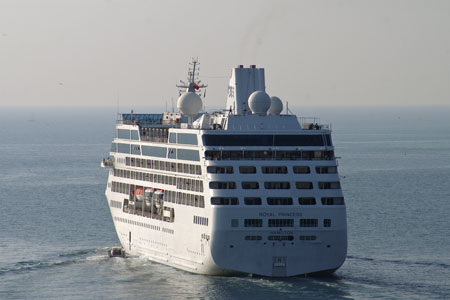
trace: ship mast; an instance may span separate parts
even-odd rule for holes
[[[183,92],[189,92],[198,93],[200,96],[201,92],[200,89],[208,87],[207,86],[207,85],[202,83],[199,79],[199,68],[197,67],[200,63],[199,64],[198,59],[193,58],[191,63],[189,63],[192,67],[193,68],[189,68],[188,72],[187,83],[183,81],[179,80],[181,84],[177,84],[176,87],[179,88],[179,92],[180,96]]]

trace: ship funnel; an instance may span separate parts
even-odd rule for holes
[[[255,64],[249,68],[245,68],[240,65],[236,68],[233,68],[228,88],[227,106],[226,110],[235,115],[245,115],[251,113],[252,111],[249,106],[249,98],[251,94],[257,91],[265,92],[265,83],[264,68],[256,68]]]

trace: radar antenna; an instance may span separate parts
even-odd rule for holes
[[[201,90],[199,89],[205,88],[209,85],[203,84],[199,78],[199,70],[198,66],[200,63],[198,62],[198,58],[196,59],[192,58],[192,62],[190,64],[192,67],[189,68],[188,73],[187,83],[183,81],[179,80],[181,84],[177,84],[176,87],[179,88],[179,92],[180,96],[183,92],[192,92],[197,94],[201,96]]]

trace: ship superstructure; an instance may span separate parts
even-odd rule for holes
[[[119,240],[127,253],[143,256],[155,261],[195,273],[215,275],[241,273],[281,277],[315,273],[332,273],[344,263],[347,249],[346,209],[340,184],[331,136],[331,127],[314,120],[301,119],[292,114],[282,114],[283,104],[278,97],[269,97],[265,91],[264,69],[254,66],[233,68],[228,90],[227,105],[223,111],[211,113],[201,112],[202,102],[199,91],[207,86],[197,81],[195,68],[198,62],[194,61],[187,84],[183,82],[179,87],[185,89],[178,101],[179,113],[167,112],[160,114],[118,114],[116,132],[109,158],[103,161],[102,165],[110,168],[106,196]]]

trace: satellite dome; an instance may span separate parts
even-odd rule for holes
[[[193,92],[186,92],[181,95],[178,99],[177,106],[181,113],[186,115],[189,116],[193,116],[195,115],[201,110],[202,106],[202,101],[200,97],[200,96]]]
[[[267,113],[270,115],[278,115],[282,112],[283,108],[283,106],[282,102],[279,97],[273,96],[269,99],[271,99],[271,104],[269,109]]]
[[[268,94],[262,91],[254,91],[249,97],[249,101],[248,99],[249,106],[253,114],[266,115],[268,110],[271,105],[271,100]]]

